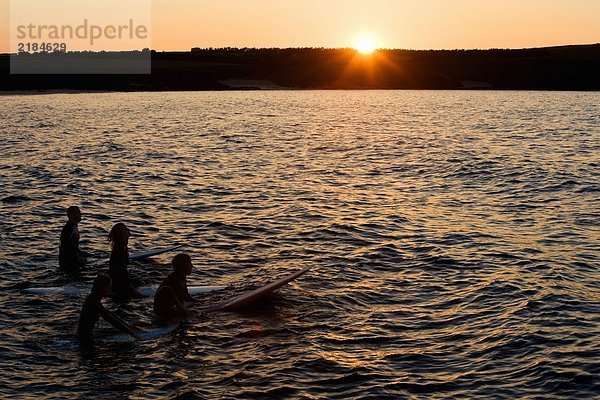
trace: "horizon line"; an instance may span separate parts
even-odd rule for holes
[[[142,49],[118,50],[88,50],[66,51],[67,54],[71,53],[75,54],[80,53],[114,53],[137,52],[149,51],[155,53],[188,53],[206,51],[213,51],[226,50],[230,51],[251,50],[259,51],[264,50],[345,50],[358,51],[355,47],[328,47],[320,46],[316,47],[308,46],[284,47],[235,47],[231,46],[213,47],[208,47],[193,47],[188,50],[158,50],[146,48]],[[435,49],[431,48],[427,49],[399,48],[378,48],[374,51],[423,51],[432,52],[455,51],[495,51],[499,50],[504,51],[529,50],[570,47],[600,46],[600,42],[591,43],[566,44],[542,46],[512,48],[506,47],[474,48],[451,48]],[[61,52],[45,53],[37,52],[39,53],[24,53],[29,55],[40,54],[55,54]],[[16,55],[20,53],[0,52],[0,55]]]

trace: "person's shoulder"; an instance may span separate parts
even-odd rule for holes
[[[72,225],[71,221],[67,220],[67,221],[63,226],[62,231],[64,232],[69,230],[72,229]]]
[[[171,272],[165,279],[164,282],[167,283],[172,284],[177,282],[178,281],[177,276],[175,272]]]
[[[127,246],[119,244],[115,244],[112,249],[110,258],[116,258],[123,259],[128,258],[128,250]]]
[[[166,277],[164,279],[160,285],[159,288],[168,287],[172,287],[173,283],[177,282],[176,281],[174,272],[172,272]]]
[[[115,253],[119,253],[123,252],[127,250],[127,246],[121,243],[114,243],[112,247],[112,252]]]
[[[92,307],[103,306],[91,295],[93,294],[89,294],[85,299],[83,304],[85,308],[86,307]]]

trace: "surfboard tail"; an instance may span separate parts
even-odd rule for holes
[[[300,277],[309,271],[312,267],[308,267],[303,269],[278,280],[270,283],[262,287],[240,296],[228,302],[222,303],[219,305],[203,310],[205,312],[220,312],[236,311],[253,303],[276,290]]]

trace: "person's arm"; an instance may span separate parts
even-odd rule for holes
[[[80,237],[78,227],[74,225],[71,232],[69,237],[68,240],[70,242],[75,254],[81,257],[84,257],[80,249],[79,245]]]
[[[161,291],[163,296],[166,292],[166,296],[170,299],[177,309],[187,317],[189,316],[188,310],[185,307],[179,300],[170,286],[164,286],[157,292],[157,296]]]
[[[129,253],[127,248],[125,246],[118,254],[117,252],[117,257],[115,261],[119,267],[122,272],[122,281],[124,285],[130,288],[130,294],[132,298],[142,298],[144,297],[133,285],[131,281],[130,275],[127,267],[130,261],[129,258]]]
[[[67,223],[63,228],[61,232],[60,240],[60,244],[62,251],[63,251],[70,256],[77,255],[79,250],[78,242],[76,238],[74,227]]]
[[[184,286],[184,295],[185,301],[190,302],[195,302],[195,299],[190,295],[187,286],[187,282]]]
[[[111,251],[110,260],[110,264],[114,269],[119,271],[123,270],[127,271],[127,267],[130,261],[129,256],[128,248],[124,246],[119,245],[115,245]]]
[[[122,252],[121,257],[122,268],[124,272],[124,279],[127,285],[130,289],[130,296],[133,298],[144,298],[144,295],[142,294],[134,287],[130,277],[129,271],[126,267],[130,264],[129,251],[127,247],[125,247]]]
[[[124,321],[108,310],[105,307],[101,306],[100,310],[101,316],[115,328],[127,333],[137,339],[141,339],[141,337],[134,331],[132,326],[128,324]]]
[[[82,250],[79,247],[79,255],[84,258],[88,258],[93,257],[93,254],[90,252]]]

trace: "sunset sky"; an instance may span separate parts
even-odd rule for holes
[[[370,36],[378,47],[420,49],[488,48],[516,48],[571,44],[600,43],[600,0],[355,0],[308,0],[298,1],[276,0],[154,0],[152,11],[152,48],[159,50],[188,50],[192,47],[355,47],[364,35]],[[9,48],[9,0],[0,0],[0,25],[2,29],[0,52],[7,52]]]

